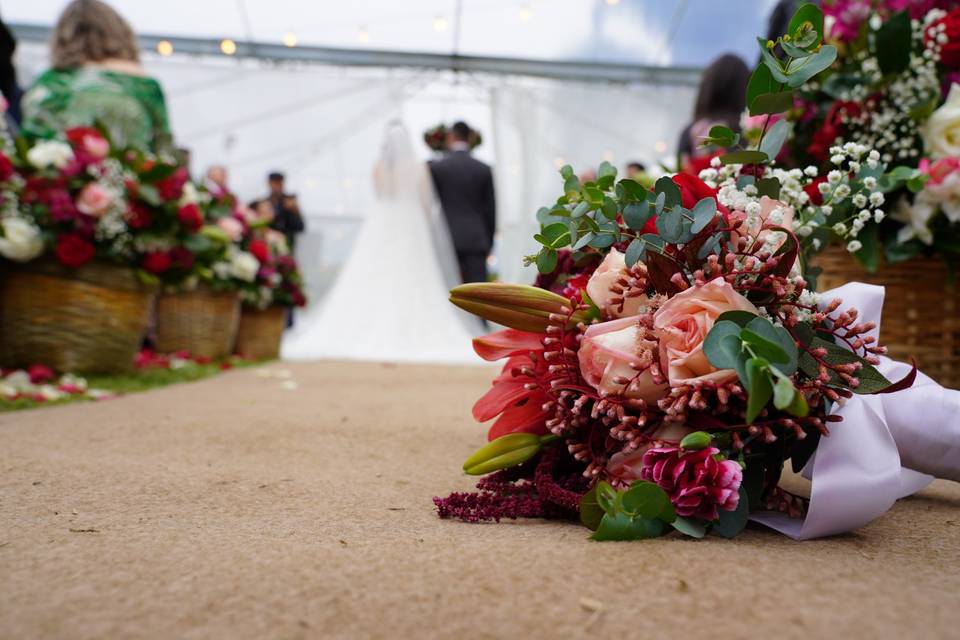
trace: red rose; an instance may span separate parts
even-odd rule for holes
[[[185,168],[179,167],[169,176],[157,182],[156,187],[161,198],[166,201],[175,201],[180,199],[183,193],[183,188],[189,177]]]
[[[672,179],[679,189],[681,194],[681,203],[684,208],[691,209],[702,199],[707,198],[717,199],[718,190],[711,187],[698,177],[684,173],[680,173],[673,176]],[[726,223],[729,224],[729,210],[717,201],[717,208]]]
[[[28,372],[31,384],[41,384],[46,383],[54,379],[55,375],[53,370],[48,366],[40,364],[36,364],[29,367]]]
[[[263,239],[255,239],[250,242],[249,249],[250,253],[262,264],[268,262],[270,257],[268,244]]]
[[[13,164],[5,154],[0,153],[0,182],[4,182],[13,176],[14,172]]]
[[[194,265],[194,254],[184,247],[177,247],[168,252],[173,265],[182,270],[188,270]]]
[[[940,46],[940,64],[947,68],[954,69],[960,68],[960,9],[954,9],[945,16],[927,27],[925,34],[925,41],[936,41],[939,26],[943,25],[943,33],[948,41]]]
[[[188,229],[193,232],[198,231],[203,225],[203,218],[202,213],[198,205],[192,203],[179,207],[178,216],[179,221]]]
[[[56,257],[60,263],[66,266],[76,268],[81,266],[93,259],[95,252],[95,246],[77,234],[61,234],[57,239],[57,241],[54,252]]]
[[[843,133],[843,118],[855,118],[860,116],[862,111],[861,107],[858,103],[851,101],[836,101],[830,108],[822,126],[813,136],[812,140],[806,151],[812,157],[821,163],[825,161],[829,154],[829,148],[835,145],[837,140]]]
[[[135,202],[130,204],[130,207],[127,212],[126,216],[128,224],[132,229],[140,230],[149,227],[153,221],[152,212],[145,206]]]
[[[172,264],[172,260],[170,254],[164,251],[151,251],[144,255],[142,263],[143,268],[150,273],[159,274],[164,272],[171,268]]]

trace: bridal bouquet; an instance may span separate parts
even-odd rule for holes
[[[136,267],[145,280],[180,280],[193,272],[196,260],[206,247],[197,242],[204,223],[203,214],[184,168],[132,151],[114,148],[103,132],[94,127],[79,127],[66,130],[62,139],[30,141],[24,139],[12,140],[6,135],[0,153],[0,255],[15,262],[28,262],[50,252],[59,264],[76,269],[97,258]]]
[[[960,78],[960,3],[955,0],[835,0],[823,3],[827,18],[826,37],[838,51],[836,64],[815,79],[792,90],[792,106],[784,116],[792,131],[779,159],[795,167],[816,166],[823,172],[844,168],[835,166],[836,149],[848,142],[873,149],[889,170],[876,175],[886,196],[882,218],[863,219],[859,229],[851,228],[849,220],[834,233],[832,227],[862,210],[849,200],[825,218],[817,237],[822,246],[835,239],[854,246],[853,253],[868,270],[876,270],[883,255],[891,263],[922,255],[938,254],[954,269],[960,260],[960,176],[955,175],[960,164],[960,149],[955,140],[960,121],[960,92],[954,85]],[[751,112],[743,127],[749,136],[765,121]],[[820,193],[811,189],[811,196],[818,202]]]
[[[493,421],[486,444],[463,464],[467,474],[483,475],[476,493],[455,493],[435,500],[440,516],[476,521],[523,517],[579,518],[597,540],[629,540],[656,537],[675,530],[692,537],[737,535],[751,518],[800,539],[855,529],[886,511],[897,500],[930,480],[905,468],[959,478],[960,435],[950,424],[950,413],[960,407],[956,392],[944,390],[911,367],[889,361],[877,340],[883,289],[855,284],[817,295],[804,278],[800,239],[811,225],[809,187],[818,172],[776,169],[774,162],[786,137],[785,123],[769,127],[772,116],[790,105],[789,87],[800,86],[832,63],[837,50],[822,43],[823,17],[817,6],[803,5],[791,21],[782,59],[764,42],[764,61],[748,102],[769,116],[755,145],[716,158],[703,180],[686,174],[660,178],[650,191],[633,180],[616,180],[616,169],[604,162],[595,181],[581,184],[570,167],[563,167],[564,195],[539,213],[541,252],[529,258],[543,275],[571,269],[553,281],[553,291],[521,285],[468,283],[450,292],[453,304],[507,328],[474,341],[475,352],[486,360],[506,360],[502,372],[472,410],[478,422]],[[838,199],[862,195],[876,207],[883,196],[868,172],[884,169],[874,150],[852,143],[838,150],[849,172],[827,177],[828,192],[845,185]],[[811,499],[794,496],[779,485],[786,460],[813,480]],[[728,149],[740,141],[730,129],[716,127],[707,142]],[[930,408],[926,425],[916,424],[917,406]]]

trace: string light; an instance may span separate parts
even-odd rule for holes
[[[443,32],[447,30],[448,24],[446,19],[443,15],[439,15],[434,18],[433,25],[435,30],[439,32]]]
[[[370,41],[370,34],[366,26],[361,26],[358,31],[357,36],[357,40],[361,43],[366,43]]]
[[[518,14],[520,21],[524,22],[528,22],[532,18],[533,14],[532,9],[528,6],[525,5],[520,7]]]
[[[603,160],[604,160],[611,163],[614,162],[614,154],[612,150],[605,150],[602,155]]]
[[[237,50],[236,42],[231,39],[223,39],[220,44],[220,49],[223,54],[230,56],[235,54]]]
[[[174,50],[173,44],[167,40],[162,40],[157,43],[157,52],[162,56],[169,56],[173,54]]]
[[[654,146],[655,150],[659,153],[664,153],[667,149],[667,143],[663,141],[657,141]]]
[[[558,169],[562,168],[566,163],[565,158],[562,156],[557,156],[554,161],[555,167]]]
[[[298,41],[296,35],[292,32],[287,32],[282,36],[282,41],[284,45],[291,48],[296,46]]]
[[[606,0],[606,4],[610,6],[615,6],[619,4],[619,0]]]

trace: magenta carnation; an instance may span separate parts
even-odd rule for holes
[[[686,517],[694,517],[712,521],[718,519],[718,510],[735,511],[739,503],[739,490],[742,480],[742,469],[737,462],[730,460],[717,460],[714,456],[720,452],[717,448],[711,447],[696,451],[686,451],[676,447],[651,448],[644,456],[640,474],[641,479],[653,482],[666,491],[678,515]]]

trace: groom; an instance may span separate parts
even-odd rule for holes
[[[447,136],[447,144],[450,151],[444,158],[430,163],[430,170],[451,234],[463,282],[487,282],[487,257],[491,251],[496,224],[496,212],[492,171],[489,166],[471,156],[469,142],[471,130],[464,122],[456,122]]]

